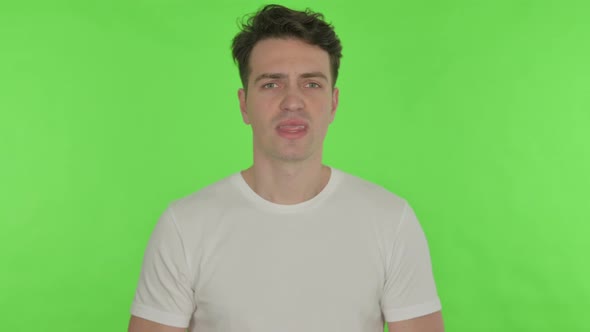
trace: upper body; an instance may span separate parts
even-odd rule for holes
[[[333,31],[318,15],[308,12],[296,12],[280,6],[267,6],[252,18],[234,40],[233,53],[239,67],[243,86],[237,93],[243,121],[253,128],[253,166],[174,204],[164,213],[153,234],[147,249],[129,327],[129,331],[182,331],[189,326],[191,332],[229,331],[374,331],[386,320],[391,331],[418,332],[443,330],[440,306],[434,285],[426,241],[412,210],[405,201],[373,185],[322,164],[323,141],[337,111],[339,92],[335,86],[340,58],[340,42]]]
[[[171,326],[188,327],[190,332],[250,331],[255,332],[292,331],[324,332],[332,330],[342,332],[376,332],[382,330],[384,321],[394,322],[427,315],[441,309],[433,279],[427,245],[422,230],[412,209],[406,201],[378,186],[333,168],[328,168],[330,175],[328,183],[318,195],[300,204],[285,205],[269,202],[253,192],[239,172],[170,205],[160,219],[148,245],[139,285],[132,309],[133,315]]]

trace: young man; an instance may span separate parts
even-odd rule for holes
[[[252,125],[254,161],[252,166],[170,205],[159,221],[147,247],[138,288],[131,310],[130,331],[156,331],[229,332],[239,331],[266,332],[288,331],[299,332],[381,332],[386,321],[391,331],[418,332],[443,331],[441,308],[433,279],[426,240],[414,213],[406,201],[376,185],[322,164],[323,141],[338,106],[338,90],[335,86],[341,54],[341,45],[331,26],[324,22],[321,14],[295,11],[271,4],[253,16],[234,39],[233,54],[238,64],[243,85],[237,94],[244,123]]]

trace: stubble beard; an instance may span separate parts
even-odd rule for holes
[[[302,139],[306,141],[293,140],[289,140],[285,143],[283,138],[278,138],[279,141],[263,148],[259,152],[266,156],[267,159],[288,163],[296,163],[305,161],[311,158],[314,153],[313,145],[313,141],[307,141],[307,137]],[[273,139],[277,139],[275,136]]]

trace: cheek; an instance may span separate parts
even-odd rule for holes
[[[255,134],[259,134],[265,131],[269,131],[269,127],[268,123],[270,120],[267,115],[266,117],[264,112],[257,104],[251,103],[253,104],[248,104],[248,117],[251,126]]]

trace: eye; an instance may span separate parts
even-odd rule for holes
[[[271,82],[269,83],[267,83],[262,86],[263,89],[268,89],[278,87],[277,83]]]
[[[319,88],[321,87],[320,84],[319,84],[315,82],[310,82],[306,84],[306,87],[313,88]]]

